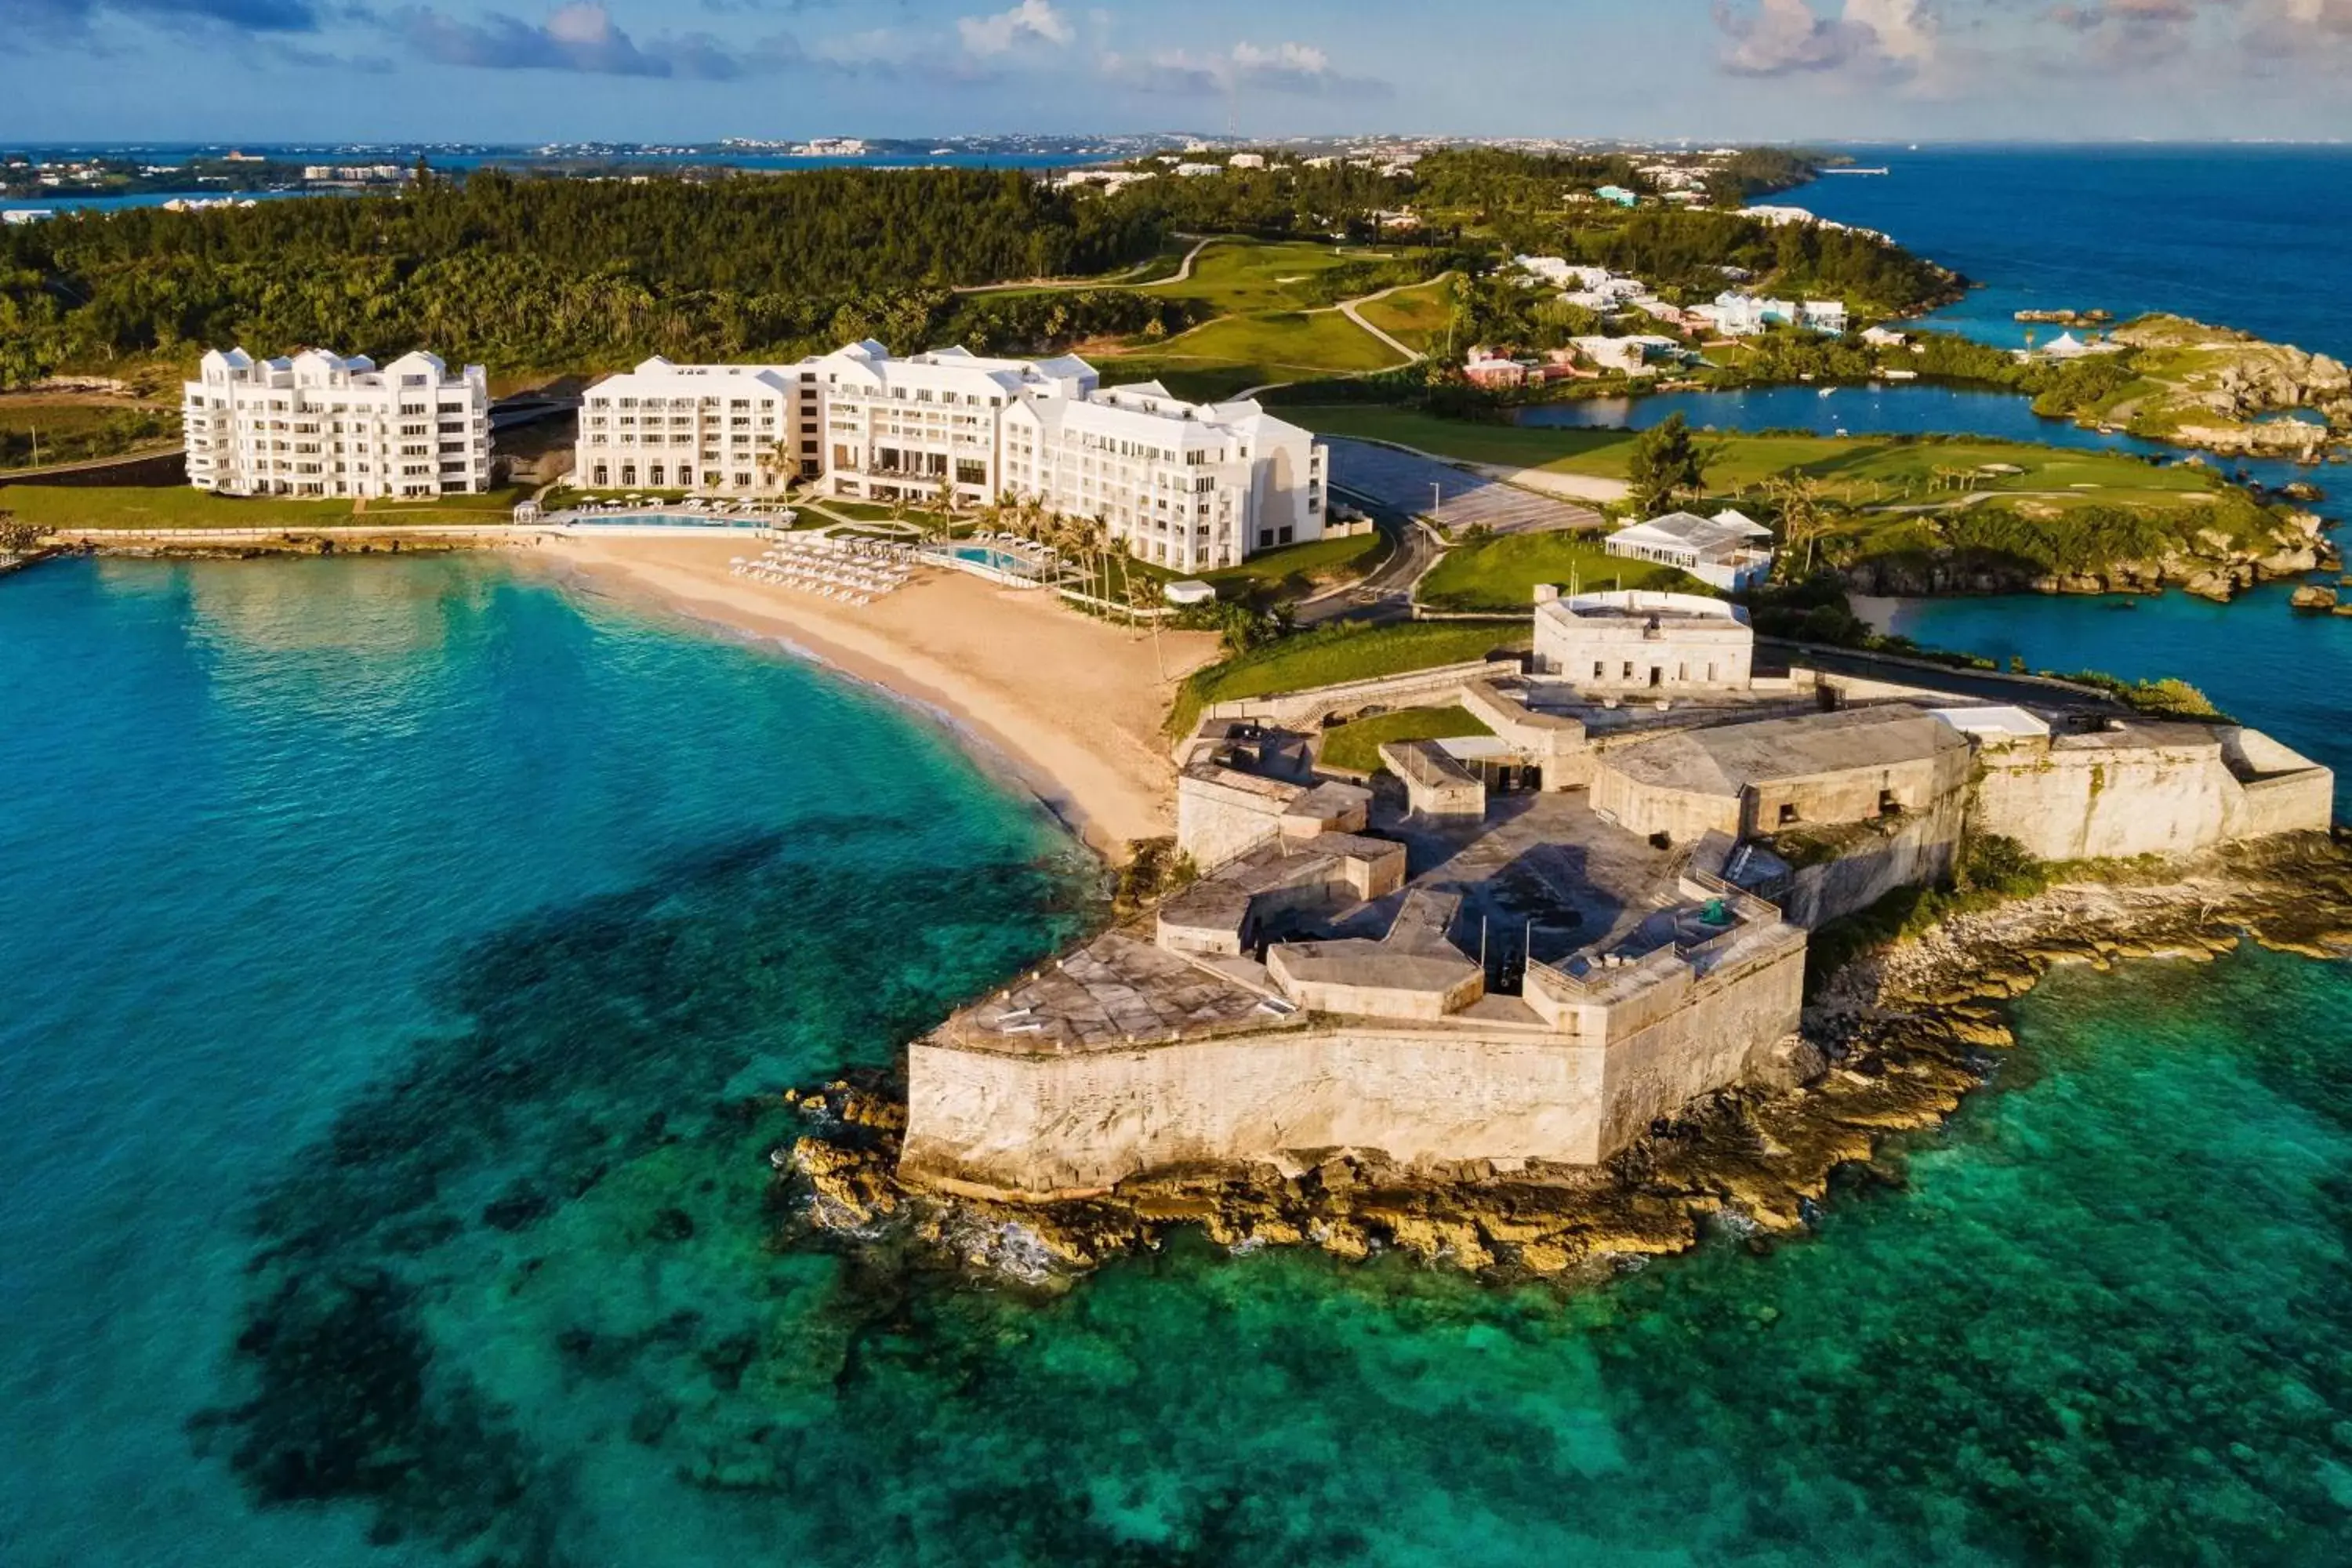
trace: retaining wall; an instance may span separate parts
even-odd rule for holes
[[[1252,1163],[1347,1147],[1378,1150],[1404,1164],[1427,1168],[1479,1159],[1596,1163],[1697,1095],[1739,1081],[1798,1023],[1804,946],[1789,941],[1707,977],[1686,1005],[1612,1041],[1504,1026],[1385,1027],[1342,1020],[1272,1032],[1060,1056],[999,1054],[918,1041],[908,1051],[909,1131],[901,1164],[909,1176],[1030,1198],[1082,1195],[1145,1172],[1189,1163]]]

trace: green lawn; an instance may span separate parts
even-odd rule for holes
[[[1211,395],[1227,397],[1249,386],[1387,369],[1401,363],[1395,353],[1336,310],[1223,317],[1137,352],[1100,362],[1107,379],[1125,382],[1160,378],[1181,395],[1201,395],[1199,376],[1214,376]]]
[[[1295,379],[1295,373],[1279,373],[1260,364],[1224,364],[1148,355],[1096,358],[1093,362],[1103,374],[1107,386],[1150,381],[1159,382],[1178,397],[1202,403],[1230,401],[1247,390],[1276,381]]]
[[[528,489],[509,486],[482,495],[446,497],[418,502],[372,501],[365,513],[355,513],[351,500],[222,497],[184,486],[124,487],[13,486],[0,486],[0,510],[54,530],[178,528],[269,529],[340,524],[394,527],[404,525],[504,522]]]
[[[1359,262],[1391,259],[1400,252],[1385,247],[1337,247],[1328,242],[1304,241],[1265,243],[1238,238],[1218,240],[1200,254],[1192,277],[1183,282],[1154,285],[1140,291],[1200,301],[1223,315],[1294,310],[1324,302],[1321,297],[1307,287],[1318,274]]]
[[[992,299],[1018,298],[1100,289],[1129,287],[1172,275],[1192,247],[1192,241],[1171,241],[1148,259],[1097,277],[1076,277],[1038,284],[985,285],[961,290],[967,295]]]
[[[1361,577],[1388,551],[1388,542],[1376,531],[1353,537],[1327,539],[1279,548],[1254,555],[1241,564],[1203,574],[1203,579],[1217,584],[1225,597],[1265,588],[1284,596],[1303,596],[1320,586]]]
[[[1502,627],[1440,622],[1410,622],[1378,626],[1345,624],[1302,634],[1195,672],[1181,688],[1170,721],[1171,734],[1188,732],[1207,703],[1303,689],[1475,659],[1499,650],[1525,648],[1528,639]]]
[[[1430,353],[1442,335],[1453,311],[1453,279],[1441,279],[1403,289],[1360,306],[1360,312],[1364,318],[1421,353]]]
[[[1319,433],[1388,441],[1464,461],[1511,467],[1549,468],[1622,479],[1625,452],[1631,438],[1622,432],[1566,429],[1540,429],[1445,418],[1404,408],[1373,405],[1286,405],[1283,416]]]
[[[1392,742],[1488,735],[1492,730],[1458,705],[1443,708],[1412,708],[1351,722],[1323,732],[1318,758],[1323,766],[1366,774],[1381,770],[1380,745]]]
[[[1460,546],[1449,552],[1420,584],[1419,601],[1435,609],[1532,614],[1534,586],[1539,584],[1559,584],[1565,592],[1572,581],[1583,590],[1626,588],[1715,595],[1714,589],[1675,568],[1609,554],[1592,538],[1558,532],[1506,536]]]
[[[2184,465],[2154,466],[2126,455],[1990,440],[1906,441],[1882,437],[1701,435],[1708,454],[1707,488],[1717,498],[1732,498],[1774,477],[1797,473],[1820,479],[1833,499],[1850,505],[1926,504],[1959,500],[1964,491],[1939,474],[1999,464],[2022,469],[2015,475],[1978,475],[1975,491],[2035,495],[2057,504],[2164,504],[2209,498],[2221,484],[2210,469]],[[1285,409],[1285,416],[1320,433],[1386,440],[1468,462],[1528,468],[1622,479],[1635,437],[1625,431],[1527,427],[1450,419],[1406,409],[1375,406],[1297,406]]]

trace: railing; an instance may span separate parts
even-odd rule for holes
[[[1733,910],[1743,921],[1783,919],[1784,911],[1777,905],[1758,896],[1717,874],[1696,868],[1685,868],[1681,876],[1709,891],[1730,900]]]
[[[1624,982],[1646,978],[1680,964],[1682,957],[1677,945],[1663,946],[1635,961],[1608,966],[1599,955],[1586,954],[1591,967],[1585,976],[1579,976],[1565,969],[1528,958],[1526,962],[1527,972],[1556,984],[1575,995],[1592,999]]]
[[[1724,951],[1730,947],[1742,933],[1742,926],[1736,923],[1727,927],[1716,935],[1695,942],[1675,942],[1673,950],[1678,958],[1685,962],[1693,962]]]

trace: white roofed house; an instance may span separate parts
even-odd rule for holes
[[[1736,593],[1768,580],[1773,559],[1769,529],[1736,510],[1727,510],[1709,518],[1682,510],[1629,526],[1611,535],[1603,546],[1608,553],[1675,567],[1718,589]]]
[[[1576,352],[1601,369],[1617,371],[1629,374],[1645,374],[1660,365],[1679,362],[1682,346],[1674,339],[1654,335],[1637,335],[1622,337],[1581,336],[1570,340]]]
[[[372,359],[312,348],[288,357],[257,360],[240,348],[205,353],[196,379],[184,383],[183,411],[189,483],[222,494],[408,499],[486,491],[491,477],[487,373],[479,364],[454,372],[429,352],[413,351],[379,368]]]
[[[2065,331],[2042,347],[2016,351],[2016,357],[2022,361],[2041,360],[2063,362],[2121,352],[2123,346],[2113,342],[2087,341],[2077,337],[2071,331]]]
[[[1848,308],[1843,300],[1806,300],[1799,302],[1795,323],[1805,330],[1842,336],[1848,329]]]

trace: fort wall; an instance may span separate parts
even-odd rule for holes
[[[2256,731],[2208,731],[2196,736],[2122,746],[2074,745],[2038,739],[1983,752],[1974,811],[1977,830],[2012,837],[2039,858],[2060,860],[2193,853],[2237,839],[2293,831],[2326,829],[2333,814],[2333,775]]]
[[[1690,1099],[1748,1077],[1754,1058],[1797,1026],[1804,945],[1794,931],[1712,973],[1675,985],[1658,1014],[1619,1034],[1565,1035],[1538,1027],[1455,1021],[1425,1026],[1319,1017],[1295,1029],[1051,1055],[989,1052],[926,1039],[908,1050],[909,1131],[901,1166],[910,1176],[965,1190],[1040,1199],[1099,1192],[1128,1177],[1181,1163],[1278,1163],[1345,1147],[1381,1151],[1402,1164],[1427,1169],[1475,1159],[1590,1163],[1602,1160]]]
[[[1689,994],[1688,1005],[1612,1041],[1605,1049],[1601,1122],[1596,1131],[1594,1160],[1603,1159],[1642,1135],[1655,1119],[1671,1115],[1698,1096],[1755,1078],[1760,1057],[1800,1026],[1806,943],[1792,940],[1775,943],[1727,970],[1706,976]]]

